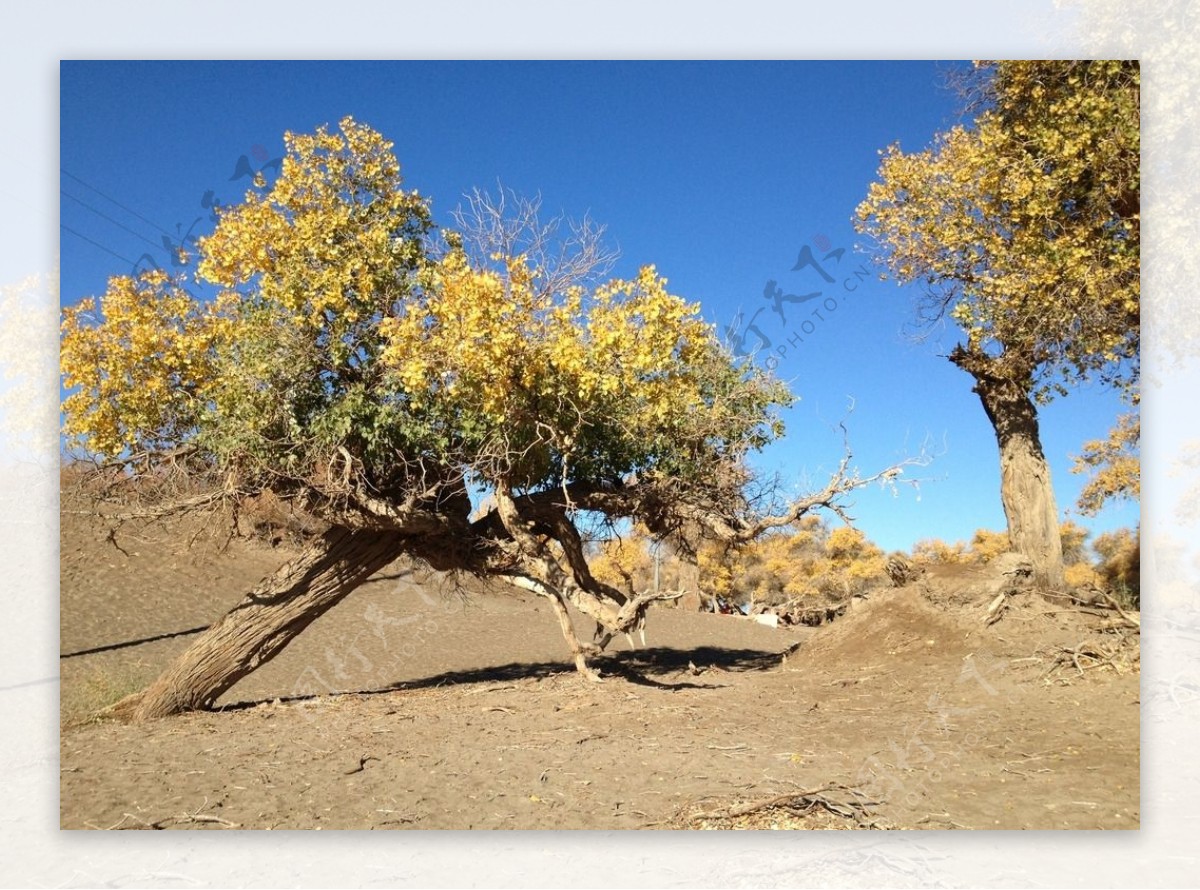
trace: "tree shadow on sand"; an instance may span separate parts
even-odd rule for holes
[[[661,647],[610,653],[591,659],[591,664],[604,675],[638,685],[667,690],[724,688],[727,684],[690,678],[713,677],[721,672],[732,673],[767,670],[779,667],[781,657],[796,648],[780,651],[701,646],[688,649],[676,649]],[[545,678],[576,673],[573,664],[566,660],[511,663],[467,670],[449,671],[413,680],[406,680],[371,689],[294,695],[231,703],[215,709],[223,712],[249,709],[268,702],[294,703],[347,695],[356,696],[385,694],[400,691]],[[668,676],[686,670],[688,678],[670,680]]]
[[[197,634],[210,629],[207,625],[182,630],[167,632],[140,638],[83,649],[59,655],[60,660],[63,660],[129,648],[163,640],[173,639],[179,637]]]

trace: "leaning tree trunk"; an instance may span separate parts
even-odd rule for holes
[[[1015,370],[1013,361],[970,352],[960,347],[951,355],[951,360],[975,377],[974,391],[979,397],[996,434],[1000,453],[1001,497],[1007,521],[1011,548],[1030,560],[1036,581],[1051,588],[1062,588],[1064,584],[1064,565],[1058,514],[1049,467],[1041,447],[1037,410],[1031,398],[1033,377],[1026,371]]]
[[[211,707],[225,691],[283,650],[305,628],[399,555],[401,538],[396,532],[335,527],[258,585],[176,659],[148,689],[120,701],[111,711],[116,715],[136,721]]]

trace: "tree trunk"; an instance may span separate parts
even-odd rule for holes
[[[974,391],[979,397],[996,434],[1000,453],[1001,495],[1012,549],[1031,561],[1036,582],[1060,590],[1064,585],[1064,568],[1058,511],[1052,485],[1050,470],[1041,447],[1037,410],[1031,398],[1032,380],[1030,373],[1013,369],[1012,361],[970,352],[960,347],[951,355],[951,360],[975,377]]]
[[[283,650],[300,632],[400,554],[402,537],[395,532],[334,527],[295,558],[266,579],[200,637],[146,689],[117,703],[111,710],[114,715],[137,721],[211,707],[225,691]]]

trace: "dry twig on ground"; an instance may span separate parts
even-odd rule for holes
[[[860,790],[838,783],[828,783],[818,788],[776,795],[765,800],[738,804],[721,810],[701,811],[692,814],[688,821],[693,822],[704,820],[735,820],[772,810],[784,811],[792,815],[804,816],[817,812],[825,812],[854,822],[859,828],[881,828],[870,808],[879,802],[868,799]],[[828,796],[834,792],[839,793],[837,797]]]

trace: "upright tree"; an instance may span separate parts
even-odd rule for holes
[[[948,358],[973,377],[975,390],[995,431],[1000,452],[1001,495],[1013,548],[1030,558],[1043,583],[1061,585],[1063,570],[1058,511],[1038,427],[1038,407],[1083,379],[1098,379],[1132,393],[1136,388],[1139,364],[1140,298],[1139,67],[1131,61],[1024,61],[977,64],[974,122],[939,133],[930,149],[906,154],[896,144],[884,151],[878,178],[856,213],[859,230],[874,239],[877,259],[898,282],[924,286],[917,317],[927,326],[948,318],[960,326],[963,336]]]
[[[323,522],[325,530],[305,551],[265,580],[199,638],[148,689],[120,703],[117,710],[137,720],[208,706],[389,561],[406,554],[439,569],[504,580],[550,599],[581,674],[596,678],[570,622],[568,601],[612,635],[638,626],[658,592],[620,589],[590,571],[580,530],[581,516],[639,523],[657,537],[708,535],[737,544],[789,523],[867,482],[850,469],[848,454],[824,489],[789,503],[756,499],[747,457],[783,433],[775,412],[791,398],[779,381],[731,357],[693,305],[674,295],[652,265],[629,279],[595,280],[605,261],[586,225],[558,240],[525,203],[512,218],[477,196],[467,241],[452,231],[437,241],[426,198],[402,188],[399,164],[382,135],[347,117],[338,130],[288,136],[280,175],[270,187],[260,180],[200,244],[199,275],[220,290],[215,299],[200,300],[162,272],[112,279],[104,297],[65,311],[61,343],[66,431],[118,489],[184,476],[190,495],[142,509],[143,516],[229,504],[269,491]],[[483,490],[487,507],[473,511],[471,492]]]

